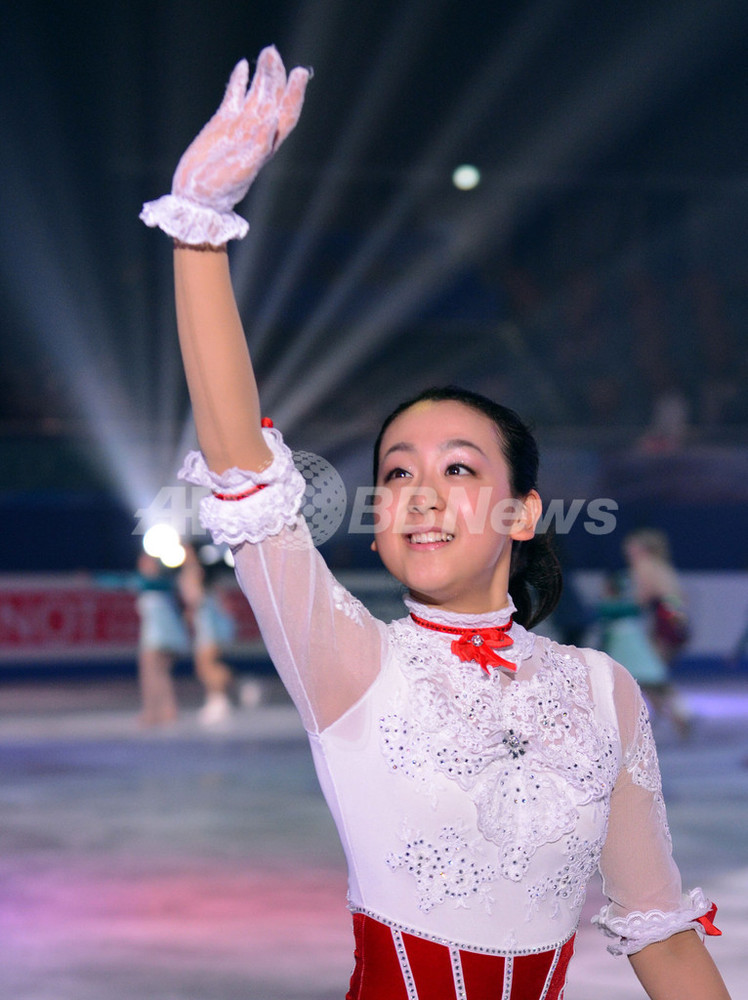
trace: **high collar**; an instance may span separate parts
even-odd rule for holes
[[[507,598],[507,604],[499,610],[482,613],[459,613],[419,603],[407,594],[403,599],[409,611],[419,617],[437,624],[461,628],[475,628],[498,627],[506,625],[516,608],[510,597]]]

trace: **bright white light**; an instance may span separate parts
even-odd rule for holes
[[[224,554],[224,561],[226,565],[232,568],[235,566],[235,561],[231,549],[227,548]]]
[[[480,172],[475,166],[468,164],[464,164],[457,167],[452,174],[452,179],[454,186],[461,190],[466,191],[475,188],[480,182],[481,177]]]
[[[182,565],[186,556],[186,551],[180,543],[173,547],[165,550],[160,554],[160,561],[168,568],[176,568]]]
[[[161,523],[152,526],[144,533],[142,544],[146,553],[156,558],[162,558],[162,554],[181,547],[179,535],[175,528],[169,524]]]
[[[160,560],[167,568],[176,568],[182,565],[187,554],[181,543],[179,535],[174,527],[164,522],[153,526],[146,531],[143,537],[143,548],[151,556]]]

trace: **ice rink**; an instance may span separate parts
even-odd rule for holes
[[[316,781],[303,732],[292,708],[271,684],[261,707],[240,710],[222,730],[207,732],[196,724],[197,691],[189,680],[180,682],[181,720],[167,732],[140,731],[136,725],[137,693],[133,682],[91,681],[0,686],[0,997],[9,1000],[281,1000],[344,1000],[353,959],[343,858]],[[664,784],[676,852],[686,886],[700,885],[720,905],[717,922],[724,934],[708,942],[735,1000],[748,998],[748,708],[748,684],[731,679],[684,688],[697,719],[692,738],[684,744],[662,726],[658,733]],[[625,959],[612,959],[588,918],[601,905],[597,886],[589,892],[566,1000],[628,1000],[644,996]]]

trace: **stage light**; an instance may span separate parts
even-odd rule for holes
[[[180,538],[175,528],[171,524],[161,523],[154,525],[147,529],[143,536],[142,545],[146,553],[156,558],[162,558],[162,554],[175,549],[180,546]]]
[[[494,153],[480,144],[514,97],[534,60],[558,36],[569,15],[569,0],[534,0],[522,5],[492,50],[469,62],[454,83],[455,93],[412,162],[398,168],[396,191],[371,230],[329,282],[270,364],[263,364],[263,405],[289,436],[365,364],[399,339],[407,325],[460,268],[488,253],[496,257],[519,218],[537,208],[551,185],[590,166],[673,93],[674,87],[729,41],[727,5],[717,3],[673,20],[671,11],[649,15],[620,36],[615,47],[569,90],[557,93]],[[157,289],[161,312],[154,315],[147,281],[134,281],[129,262],[138,260],[138,245],[157,247],[156,237],[139,232],[134,194],[126,116],[109,115],[122,158],[114,164],[132,219],[111,245],[128,249],[121,257],[101,252],[99,224],[87,242],[80,223],[93,199],[84,201],[62,127],[43,134],[44,157],[38,156],[35,132],[7,129],[0,196],[0,213],[13,237],[0,259],[10,309],[65,389],[70,412],[85,430],[87,451],[115,492],[134,511],[149,508],[196,439],[190,416],[184,424],[184,389],[173,329],[171,288]],[[337,211],[341,180],[364,184],[380,154],[379,139],[398,115],[409,85],[405,69],[419,63],[450,5],[444,0],[408,0],[399,6],[376,51],[368,51],[336,143],[306,215],[296,226],[275,281],[260,284],[266,241],[255,235],[236,250],[235,282],[241,306],[254,292],[250,332],[253,354],[260,362],[314,260],[318,243]],[[337,41],[331,28],[346,6],[338,0],[302,5],[293,44],[280,49],[305,54],[322,75],[333,72]],[[255,234],[272,231],[273,195],[292,157],[284,151],[253,191],[249,215]],[[502,325],[497,331],[534,379],[531,389],[565,406],[544,353],[536,357]],[[122,263],[116,278],[138,290],[125,302],[109,296],[99,278],[109,259]],[[393,273],[388,260],[404,238],[426,231],[430,237]],[[153,94],[153,106],[176,107],[182,98],[179,75],[165,73],[166,91]],[[41,73],[26,83],[30,107],[41,106],[53,89]],[[314,129],[314,86],[295,143],[303,148],[303,129]],[[372,303],[372,274],[393,275]],[[478,188],[472,197],[456,198],[449,187],[449,177],[460,191]],[[484,172],[460,159],[479,155]],[[375,183],[392,176],[372,173]],[[140,172],[154,165],[134,163]],[[340,435],[351,432],[340,420]],[[323,450],[329,437],[314,444]]]
[[[165,567],[174,569],[179,567],[183,564],[186,557],[186,551],[181,544],[177,545],[162,552],[159,558]]]
[[[283,267],[265,295],[261,308],[252,321],[252,351],[255,364],[261,361],[269,339],[295,285],[301,281],[304,269],[313,257],[318,241],[324,234],[327,221],[336,214],[341,181],[349,177],[366,150],[366,144],[386,123],[389,103],[400,98],[410,59],[428,42],[428,30],[438,24],[438,7],[446,6],[447,0],[411,0],[401,6],[380,46],[379,54],[369,75],[361,77],[358,94],[351,101],[349,115],[312,201],[297,229],[297,234],[284,256]],[[284,371],[305,359],[309,346],[319,344],[320,323],[312,323],[310,329],[306,327],[284,355],[282,371],[272,373],[284,385]],[[235,270],[235,285],[238,302],[242,303],[250,286],[257,243],[248,239],[239,251],[240,264]],[[319,313],[320,318],[336,307],[351,286],[358,287],[358,270],[354,267],[341,287],[333,286]],[[321,9],[316,23],[318,30],[324,23]],[[272,185],[272,173],[268,173],[269,185]]]
[[[543,203],[551,188],[576,172],[593,168],[616,143],[620,144],[642,118],[667,99],[708,53],[697,48],[691,19],[674,22],[670,11],[663,11],[645,26],[634,22],[601,64],[546,107],[543,115],[515,139],[481,182],[479,197],[464,199],[460,212],[441,214],[429,204],[456,153],[495,110],[496,103],[510,95],[525,64],[552,36],[555,22],[568,12],[568,4],[544,0],[528,6],[521,17],[528,30],[509,31],[493,56],[467,81],[453,114],[418,163],[407,174],[388,211],[383,212],[369,239],[363,242],[271,372],[265,399],[278,425],[289,435],[365,363],[399,338],[425,302],[430,302],[457,269],[488,254],[497,255],[518,220]],[[355,300],[371,271],[385,261],[417,213],[440,222],[443,239],[438,253],[430,242],[394,275],[377,302],[365,296],[366,310],[356,310]],[[534,373],[532,389],[542,394],[563,418],[565,396],[543,358],[533,358],[523,344],[523,365]],[[730,15],[715,7],[708,29],[714,36],[710,54],[729,37],[722,32]]]
[[[481,176],[480,171],[474,165],[466,164],[462,164],[453,171],[452,178],[452,182],[457,189],[464,191],[472,190],[480,184]]]
[[[436,263],[433,246],[417,257],[387,295],[359,319],[339,324],[340,314],[350,311],[370,272],[391,252],[396,240],[408,229],[413,213],[425,211],[428,200],[434,198],[442,179],[473,132],[495,113],[496,103],[511,92],[515,78],[531,55],[553,35],[557,21],[566,12],[567,0],[539,0],[520,15],[514,27],[465,84],[452,112],[403,181],[402,187],[371,232],[348,261],[346,267],[280,357],[263,388],[265,405],[288,434],[374,350],[380,350],[386,340],[394,340],[413,312],[427,300],[481,237],[463,234],[474,223],[472,210],[466,227],[460,226],[455,238]],[[479,233],[486,232],[498,239],[503,228],[493,225],[493,215],[500,211],[488,192],[482,195],[478,211]],[[345,330],[336,352],[330,351],[330,331],[336,324]]]

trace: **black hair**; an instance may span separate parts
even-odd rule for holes
[[[426,388],[416,396],[400,404],[384,421],[375,443],[373,471],[376,485],[379,468],[379,455],[383,436],[390,424],[401,414],[420,402],[458,402],[483,414],[495,424],[501,447],[509,469],[511,494],[520,500],[537,487],[539,460],[538,446],[532,431],[516,412],[478,393],[455,386]],[[551,533],[544,531],[525,541],[513,540],[508,590],[516,606],[515,621],[530,629],[550,615],[560,599],[562,588],[561,566],[555,550]]]

